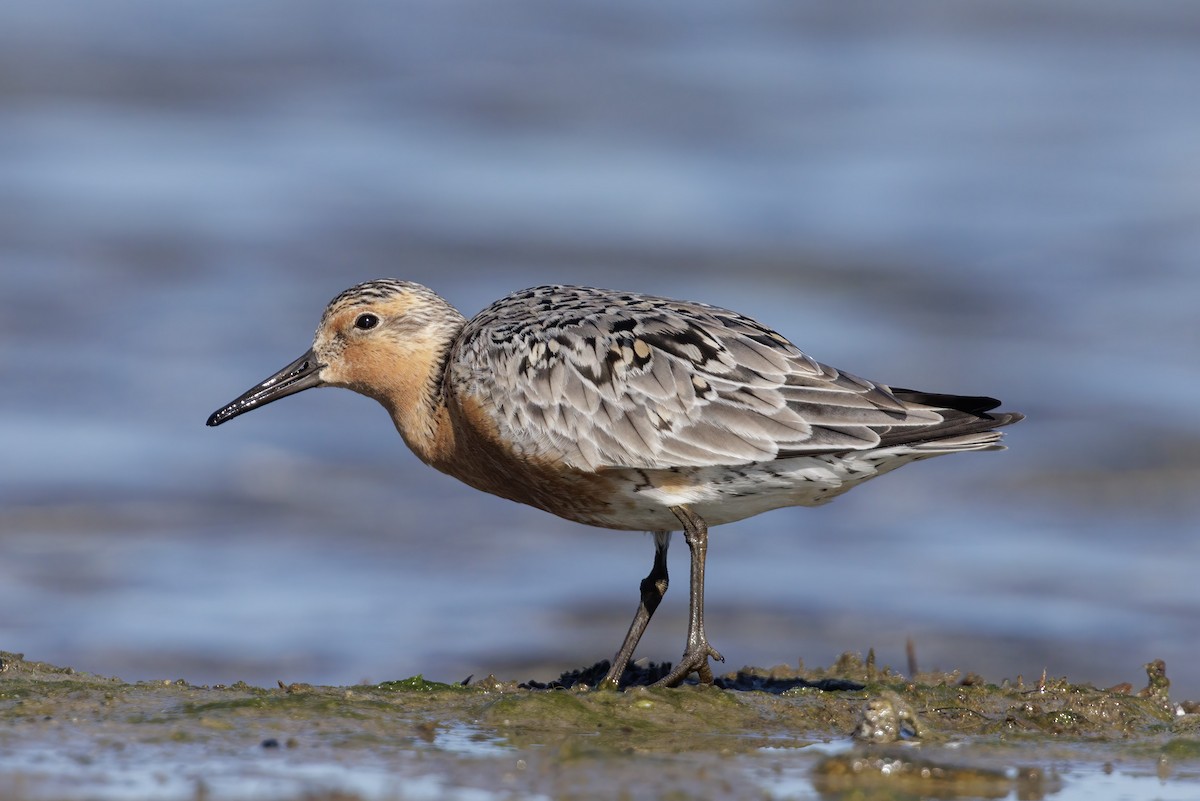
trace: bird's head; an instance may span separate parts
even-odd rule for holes
[[[279,399],[317,386],[345,387],[381,401],[396,418],[398,410],[415,403],[465,321],[461,314],[437,294],[419,284],[391,279],[383,279],[360,284],[341,293],[326,306],[310,350],[212,414],[206,424],[213,427]]]

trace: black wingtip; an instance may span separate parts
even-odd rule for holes
[[[981,416],[1000,405],[1001,401],[995,398],[984,396],[967,396],[925,392],[892,387],[892,392],[898,399],[906,403],[915,403],[945,409],[951,409]]]

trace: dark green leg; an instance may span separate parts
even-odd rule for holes
[[[612,666],[599,686],[605,689],[617,689],[621,678],[650,619],[660,603],[668,587],[667,554],[671,533],[667,531],[653,532],[655,540],[655,553],[653,566],[650,572],[640,585],[641,596],[638,608],[621,647],[615,657]]]

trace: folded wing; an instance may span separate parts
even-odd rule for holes
[[[743,464],[809,454],[854,451],[986,431],[1010,421],[985,414],[998,403],[990,398],[941,395],[892,389],[815,362],[779,334],[744,315],[707,305],[587,288],[553,286],[530,289],[501,300],[469,322],[450,357],[448,379],[451,390],[468,393],[491,415],[503,438],[526,455],[549,458],[580,469],[693,467]]]

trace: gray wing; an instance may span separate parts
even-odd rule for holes
[[[562,461],[578,469],[735,465],[809,453],[862,450],[879,447],[881,438],[898,429],[936,428],[945,418],[929,406],[904,404],[889,389],[813,361],[779,334],[742,315],[712,306],[588,288],[551,286],[533,288],[501,300],[468,323],[449,358],[448,379],[453,390],[471,395],[491,415],[501,434],[520,453]]]

